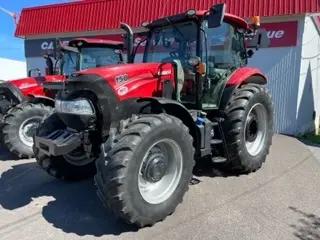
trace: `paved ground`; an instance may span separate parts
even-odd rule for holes
[[[196,177],[201,182],[191,186],[183,204],[178,207],[177,211],[163,222],[156,225],[152,228],[137,230],[122,224],[107,213],[96,196],[92,180],[74,184],[63,183],[52,178],[38,168],[37,164],[32,160],[26,160],[15,161],[3,159],[0,163],[0,239],[94,239],[98,238],[105,239],[180,239],[187,240],[191,239],[212,240],[217,239],[226,240],[241,239],[278,240],[292,239],[313,240],[320,239],[320,161],[313,156],[320,156],[320,152],[317,147],[307,147],[296,139],[277,135],[274,139],[272,149],[267,162],[259,172],[250,175],[237,177],[225,176],[213,170]]]

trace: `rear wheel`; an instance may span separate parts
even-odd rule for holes
[[[32,147],[33,145],[33,136],[37,128],[44,117],[52,111],[51,107],[42,104],[22,103],[10,109],[4,117],[1,123],[2,143],[10,152],[16,155],[20,158],[32,158],[34,155]]]
[[[263,85],[252,84],[248,84],[242,86],[236,90],[229,102],[225,110],[227,116],[223,125],[223,126],[228,148],[229,159],[225,165],[231,170],[238,172],[250,172],[258,170],[266,160],[272,142],[273,128],[273,104],[270,95]]]
[[[48,156],[41,152],[34,145],[33,148],[37,162],[45,171],[56,178],[71,181],[77,181],[81,180],[86,179],[93,176],[96,172],[95,165],[95,158],[88,158],[85,153],[82,146],[66,155],[56,156]],[[66,128],[65,124],[64,124],[56,113],[53,113],[41,123],[37,130],[36,135],[37,136],[43,137],[57,130]]]
[[[164,114],[157,115],[146,115],[132,118],[118,134],[111,144],[112,146],[107,146],[108,150],[106,158],[102,157],[96,162],[97,172],[95,179],[98,190],[98,194],[105,206],[126,222],[141,227],[149,225],[153,225],[157,222],[165,219],[169,214],[173,213],[177,205],[182,202],[184,194],[188,189],[188,185],[192,177],[192,172],[194,165],[194,155],[193,140],[186,126],[178,119],[172,116]]]

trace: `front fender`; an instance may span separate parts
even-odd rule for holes
[[[149,97],[145,98],[141,98],[136,101],[139,102],[143,102],[147,101],[155,103],[157,107],[161,107],[167,114],[174,116],[180,119],[189,129],[190,133],[194,140],[193,144],[196,150],[201,148],[200,147],[201,143],[200,133],[199,129],[195,123],[195,117],[192,116],[190,112],[185,106],[178,102],[174,100],[162,98],[154,97]]]
[[[29,97],[29,101],[33,103],[41,103],[47,106],[54,107],[55,103],[55,100],[49,97],[40,95],[28,94],[27,96]]]

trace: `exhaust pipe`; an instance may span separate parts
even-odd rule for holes
[[[133,63],[134,59],[133,58],[133,31],[131,27],[128,24],[124,23],[120,23],[121,28],[127,33],[126,36],[126,42],[128,55],[127,60],[128,63]]]

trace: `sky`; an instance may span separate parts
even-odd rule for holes
[[[0,10],[0,58],[5,58],[17,60],[25,60],[24,53],[24,40],[19,38],[14,37],[15,26],[13,18],[9,15]],[[68,2],[67,0],[0,0],[0,7],[4,8],[11,12],[15,12],[20,15],[22,8],[42,5],[55,3]]]

